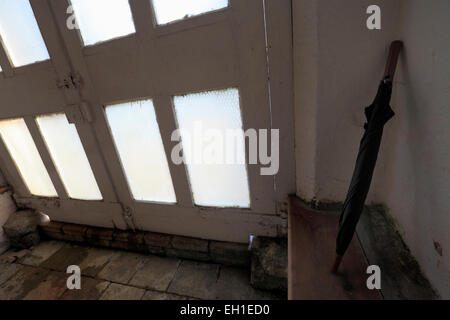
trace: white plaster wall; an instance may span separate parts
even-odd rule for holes
[[[377,195],[388,207],[402,229],[405,240],[430,280],[444,298],[450,298],[450,17],[450,0],[403,0],[401,10],[401,36],[405,44],[393,105],[398,115],[386,131],[383,179],[374,191]],[[434,242],[439,243],[443,251],[443,257],[434,249]]]
[[[364,118],[363,109],[372,102],[382,75],[390,41],[395,40],[398,28],[396,23],[399,12],[399,0],[383,0],[376,2],[382,8],[382,31],[369,31],[366,27],[366,8],[374,2],[367,0],[347,0],[344,5],[341,0],[293,0],[294,22],[294,65],[297,178],[297,193],[301,197],[309,200],[315,198],[324,201],[342,201],[348,186],[363,130]]]
[[[337,0],[294,0],[294,60],[297,185],[297,195],[308,200],[315,198],[321,201],[343,201],[349,184],[363,130],[364,118],[363,110],[373,99],[384,69],[389,43],[393,40],[402,39],[405,43],[405,50],[401,57],[391,105],[398,115],[387,124],[368,202],[384,203],[390,208],[390,213],[398,222],[406,242],[427,276],[443,297],[450,297],[450,263],[449,259],[450,205],[450,21],[450,0],[381,0],[376,2],[382,9],[382,31],[370,31],[365,27],[367,18],[366,9],[374,1],[354,0],[341,1]],[[442,258],[434,248],[434,240],[444,248]]]
[[[317,125],[316,121],[317,117],[318,73],[318,22],[318,2],[305,0],[293,0],[293,26],[294,76],[295,145],[296,165],[296,175],[297,193],[301,198],[308,199],[312,199],[315,195],[316,171],[316,142]]]

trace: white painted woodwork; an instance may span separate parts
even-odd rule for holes
[[[137,229],[191,236],[208,239],[248,242],[249,234],[271,236],[278,235],[283,220],[277,214],[277,200],[284,200],[288,193],[295,192],[292,109],[292,60],[291,45],[290,2],[286,0],[231,0],[228,8],[160,26],[156,26],[149,0],[129,0],[137,33],[91,46],[83,47],[79,32],[66,27],[68,0],[30,0],[50,56],[52,60],[18,68],[12,68],[4,51],[0,49],[0,64],[3,70],[0,80],[0,119],[24,116],[55,187],[60,195],[60,199],[45,200],[30,196],[0,140],[0,165],[7,179],[13,186],[19,202],[46,213],[54,220],[98,226]],[[248,165],[251,205],[250,209],[229,208],[225,209],[196,207],[193,203],[185,166],[177,166],[168,161],[178,203],[172,205],[135,201],[130,193],[104,113],[104,106],[127,101],[148,98],[153,99],[167,158],[174,144],[169,136],[176,127],[172,103],[172,96],[194,92],[239,87],[244,130],[250,128],[261,129],[280,128],[280,173],[278,177],[260,175],[260,165]],[[74,122],[103,197],[103,201],[84,201],[68,199],[43,142],[31,120],[35,115],[64,111]],[[80,81],[78,86],[61,87],[71,74]],[[267,66],[266,41],[270,44],[269,61],[278,61]],[[275,79],[270,97],[268,77],[268,72]],[[266,40],[265,26],[270,31]]]

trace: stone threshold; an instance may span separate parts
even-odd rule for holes
[[[40,226],[41,235],[45,238],[86,244],[94,246],[131,251],[148,254],[217,263],[230,266],[249,267],[251,263],[251,252],[246,244],[207,240],[174,235],[164,234],[145,231],[127,231],[52,221],[48,223]]]

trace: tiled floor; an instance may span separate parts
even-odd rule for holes
[[[10,250],[0,256],[0,299],[65,299],[112,300],[116,299],[149,300],[227,299],[274,299],[279,298],[269,292],[257,291],[250,286],[248,270],[207,263],[139,254],[129,252],[87,247],[56,241],[46,241],[32,249],[19,251]],[[81,290],[68,290],[67,279],[71,274],[66,273],[68,265],[78,265],[81,271]]]

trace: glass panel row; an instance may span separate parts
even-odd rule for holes
[[[7,52],[13,66],[18,67],[49,59],[49,55],[31,6],[29,0],[0,0],[0,41]],[[90,45],[135,33],[134,23],[128,0],[71,0],[71,10],[66,11],[70,14],[75,15],[71,22],[75,22],[73,27],[78,28],[85,46]],[[164,24],[226,7],[228,6],[228,0],[195,0],[191,1],[181,0],[153,0],[152,3],[157,24]]]
[[[178,96],[173,99],[175,115],[179,128],[172,136],[163,138],[179,141],[178,147],[180,152],[171,152],[169,160],[178,165],[186,164],[193,200],[196,205],[203,206],[250,208],[249,184],[245,159],[245,145],[238,89],[229,89]],[[135,200],[165,203],[176,203],[176,196],[155,110],[152,99],[106,106],[105,113],[118,154],[132,195]],[[37,116],[36,121],[54,164],[70,198],[85,200],[101,200],[102,197],[76,129],[75,125],[69,123],[64,114]],[[0,121],[0,134],[30,193],[37,196],[52,197],[58,196],[24,120],[20,119]],[[231,136],[232,140],[227,140]]]
[[[69,124],[63,113],[36,117],[36,121],[38,125],[52,159],[69,197],[82,200],[103,200],[74,124]],[[0,134],[25,184],[32,195],[47,197],[58,197],[57,193],[46,169],[27,126],[24,119],[0,120]]]

